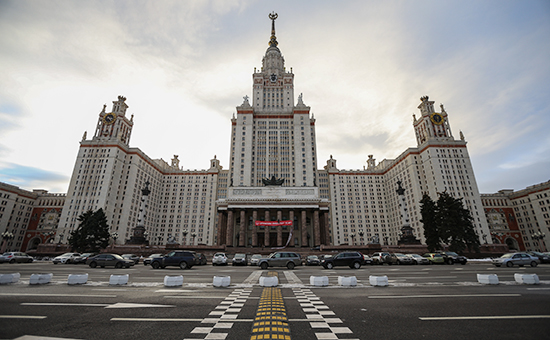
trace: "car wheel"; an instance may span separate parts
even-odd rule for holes
[[[182,262],[181,261],[179,265],[180,269],[182,269],[183,270],[188,268],[188,266],[187,262],[183,261]]]
[[[352,268],[356,269],[360,269],[361,268],[361,264],[359,262],[355,262],[352,264]]]
[[[122,268],[123,264],[121,262],[117,262],[115,265],[115,268]]]
[[[94,268],[98,267],[97,266],[97,263],[95,262],[91,262],[89,265],[89,267]]]
[[[514,262],[510,261],[506,263],[506,266],[509,267],[513,267],[513,263]]]
[[[12,259],[8,262],[11,264],[15,263],[15,259]]]
[[[264,270],[268,268],[268,266],[267,262],[263,262],[262,264],[261,262],[260,268]]]
[[[295,265],[293,262],[289,262],[287,265],[287,268],[290,270],[294,269]]]
[[[447,264],[452,265],[454,264],[454,261],[452,259],[448,259],[447,262]]]
[[[332,269],[334,267],[332,263],[331,264],[330,262],[326,264],[326,268],[328,269]]]
[[[152,262],[151,266],[152,266],[153,269],[158,269],[160,266],[161,265],[157,262]]]
[[[537,262],[535,261],[533,261],[530,263],[531,267],[536,267],[537,266]]]
[[[495,264],[496,267],[500,267],[502,265],[498,264]]]
[[[396,264],[399,265],[403,264],[401,262],[401,261],[398,260]]]

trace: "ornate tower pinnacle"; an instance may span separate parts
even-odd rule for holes
[[[275,32],[275,20],[277,19],[278,15],[277,13],[273,12],[268,15],[268,16],[272,21],[272,26],[271,35],[269,43],[270,48],[271,47],[277,47],[278,43],[276,39]]]

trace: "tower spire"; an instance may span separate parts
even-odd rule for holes
[[[275,20],[277,19],[278,15],[277,13],[273,12],[268,15],[268,16],[272,21],[272,26],[271,35],[269,43],[270,48],[271,47],[277,47],[278,43],[276,39],[275,32]]]

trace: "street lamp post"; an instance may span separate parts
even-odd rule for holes
[[[6,231],[1,234],[3,241],[2,246],[1,253],[4,253],[6,249],[7,245],[8,242],[16,236],[11,232],[7,231]]]
[[[541,241],[542,243],[542,245],[538,244],[540,245],[539,248],[541,252],[545,252],[546,250],[545,244],[543,238],[544,240],[544,235],[541,231],[535,233],[531,236],[534,240]]]
[[[118,239],[119,235],[116,231],[115,233],[112,233],[111,235],[114,241],[113,245],[116,245],[117,237]]]
[[[158,238],[158,245],[160,245],[162,240],[162,236],[159,235],[157,238]]]
[[[360,240],[360,244],[363,245],[363,239],[364,233],[363,231],[359,231]]]
[[[184,246],[186,243],[186,239],[188,232],[187,228],[186,230],[185,228],[182,232],[184,240],[183,241]]]
[[[351,246],[355,245],[354,244],[354,238],[355,234],[354,233],[350,233],[349,235],[351,239]]]
[[[197,235],[194,231],[191,235],[193,239],[193,245],[195,245],[195,238]]]

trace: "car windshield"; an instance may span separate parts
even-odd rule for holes
[[[511,253],[508,253],[510,254],[505,254],[500,257],[502,258],[510,258],[515,254]]]
[[[123,259],[120,255],[116,254],[112,254],[115,258],[121,260],[119,259]]]
[[[234,258],[239,259],[245,258],[245,254],[236,254],[234,257]]]
[[[443,256],[439,254],[434,254],[433,256],[434,258],[437,257],[441,258]]]
[[[215,256],[213,257],[221,257],[219,256],[223,257],[226,255],[222,253],[217,253],[213,255]]]
[[[254,259],[258,259],[261,258],[261,255],[259,254],[255,254],[250,258]]]
[[[316,255],[312,255],[308,256],[308,259],[312,259],[313,260],[318,259],[318,256]]]
[[[454,252],[448,252],[445,254],[453,256],[458,256],[458,254]]]

